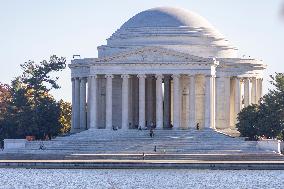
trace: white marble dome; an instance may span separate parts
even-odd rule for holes
[[[115,54],[128,50],[131,48],[139,48],[147,46],[158,46],[163,48],[172,49],[181,52],[202,57],[237,58],[237,49],[229,44],[228,40],[204,18],[195,13],[182,8],[168,7],[158,7],[160,8],[155,8],[144,11],[137,14],[124,23],[107,41],[107,45],[98,47],[99,57],[109,56]]]
[[[182,8],[162,7],[160,8],[156,8],[147,10],[140,13],[139,13],[130,19],[125,23],[123,24],[121,28],[130,28],[153,27],[182,27],[193,28],[198,29],[209,30],[216,35],[218,35],[218,34],[217,30],[213,28],[213,27],[207,20],[195,13]]]

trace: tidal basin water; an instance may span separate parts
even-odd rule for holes
[[[250,170],[178,170],[156,169],[120,170],[100,169],[96,170],[78,169],[69,170],[67,169],[0,169],[0,189],[24,189],[31,188],[35,189],[39,188],[41,189],[50,188],[55,189],[60,188],[73,189],[86,188],[103,189],[107,188],[114,189],[126,189],[131,188],[135,189],[156,188],[169,189],[179,188],[184,189],[191,188],[215,188],[228,188],[232,189],[239,188],[259,188],[270,189],[275,188],[284,189],[284,171]]]

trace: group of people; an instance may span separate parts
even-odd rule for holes
[[[155,126],[154,122],[150,122],[152,123],[150,125],[146,125],[146,126],[145,130],[149,130],[149,134],[151,138],[153,138],[155,134],[154,133],[154,129],[156,128],[156,124]],[[199,123],[197,123],[196,126],[196,130],[199,130],[200,128]],[[118,131],[118,127],[117,127],[113,125],[112,129],[116,131],[117,129]],[[137,129],[140,131],[142,131],[142,127],[141,126],[137,126]],[[173,128],[173,124],[171,122],[170,126],[171,130]],[[129,123],[129,126],[131,126],[131,123]]]

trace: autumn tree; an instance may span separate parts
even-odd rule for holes
[[[71,118],[72,108],[71,103],[63,101],[64,100],[60,100],[59,102],[60,110],[60,117],[59,121],[61,125],[61,127],[60,132],[62,133],[66,133],[70,132],[71,128]]]
[[[68,120],[69,122],[68,115],[64,115],[66,111],[62,111],[61,106],[62,102],[57,102],[50,93],[50,90],[55,89],[59,89],[60,87],[57,82],[59,77],[52,77],[53,73],[63,70],[66,66],[66,62],[65,58],[60,58],[54,55],[50,57],[49,61],[43,61],[38,64],[32,61],[29,61],[21,65],[23,72],[23,74],[12,81],[11,86],[1,86],[0,101],[2,119],[0,121],[0,129],[2,127],[1,138],[22,138],[28,135],[34,135],[42,139],[46,134],[53,135],[57,135],[61,133],[62,127],[66,127]],[[65,123],[61,122],[65,119]]]

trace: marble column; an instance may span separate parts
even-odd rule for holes
[[[85,130],[87,126],[86,121],[86,78],[82,77],[84,78],[80,78],[80,130]]]
[[[75,115],[75,79],[73,78],[71,79],[72,85],[72,110],[71,125],[71,133],[74,132],[75,126],[75,117],[74,119]]]
[[[260,77],[257,81],[257,88],[258,100],[257,98],[259,104],[259,102],[260,98],[261,100],[262,94],[262,83],[263,79],[261,78]]]
[[[90,113],[90,109],[92,105],[91,92],[92,88],[91,90],[92,86],[90,85],[92,85],[92,81],[91,81],[92,79],[91,76],[87,77],[87,87],[88,85],[87,90],[87,108],[86,112],[87,114],[87,118],[86,122],[87,126],[86,126],[88,130],[90,127],[90,117],[91,117]]]
[[[88,83],[89,87],[88,104],[88,109],[89,109],[88,113],[89,127],[90,129],[94,129],[98,128],[97,125],[97,91],[98,85],[97,76],[90,76],[89,79]]]
[[[146,85],[146,121],[147,119],[146,124],[149,125],[154,121],[154,115],[153,117],[154,112],[153,101],[154,103],[154,98],[153,94],[155,94],[155,91],[153,91],[153,87],[152,76],[148,76],[146,80],[147,84]]]
[[[213,76],[212,79],[212,85],[213,89],[212,89],[213,91],[212,96],[213,94],[212,99],[213,102],[212,103],[212,120],[211,118],[212,122],[212,128],[215,129],[216,129],[216,76]]]
[[[173,100],[174,104],[173,105],[173,112],[174,116],[173,125],[173,129],[179,129],[180,127],[180,100],[181,102],[180,93],[180,75],[172,75],[173,81],[173,97],[174,95]]]
[[[251,102],[252,104],[256,104],[257,102],[257,97],[256,99],[257,91],[257,85],[256,78],[254,77],[253,76],[252,81],[251,85],[252,83],[251,90]]]
[[[75,90],[74,94],[75,92],[74,105],[74,130],[79,130],[80,128],[80,80],[79,78],[75,78]]]
[[[235,102],[234,109],[234,116],[235,114],[234,120],[234,124],[235,126],[237,122],[237,118],[238,114],[241,110],[242,103],[241,92],[241,83],[240,78],[235,77],[234,79],[235,85],[235,92],[234,99],[235,97],[234,102]]]
[[[157,75],[155,76],[156,78],[156,128],[158,129],[162,129],[163,127],[163,97],[162,86],[162,82],[163,76],[161,75]]]
[[[125,129],[129,129],[129,109],[128,105],[129,105],[128,101],[129,87],[129,75],[125,74],[123,75],[121,75],[122,81],[122,127],[120,128]]]
[[[250,80],[249,78],[245,78],[244,83],[244,103],[245,107],[246,107],[251,104],[251,88],[250,90],[251,86],[250,88],[251,83],[250,85]]]
[[[225,89],[224,90],[225,92],[224,97],[224,101],[225,107],[224,111],[225,117],[224,115],[225,123],[225,128],[230,128],[230,124],[231,108],[231,87],[232,89],[231,84],[232,84],[231,81],[231,77],[224,77],[224,85]]]
[[[189,91],[189,124],[188,128],[195,128],[196,122],[196,116],[195,111],[196,113],[195,107],[196,107],[195,103],[196,101],[195,96],[196,98],[195,89],[195,77],[194,75],[190,75],[189,78],[190,80],[189,84],[190,82]]]
[[[213,90],[213,76],[211,75],[207,75],[205,79],[205,107],[204,105],[205,111],[205,123],[204,125],[205,129],[212,128],[212,120],[213,102],[213,94],[212,96]]]
[[[146,75],[142,74],[140,74],[138,75],[139,81],[139,126],[143,127],[141,128],[145,127],[145,81]]]
[[[164,127],[166,128],[170,128],[171,118],[170,120],[171,110],[171,95],[170,80],[170,76],[165,76],[164,79],[164,122],[165,126]]]
[[[113,75],[109,74],[107,74],[106,76],[105,74],[106,82],[106,129],[111,129],[113,128],[112,121],[112,83]]]

